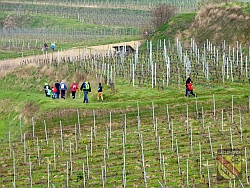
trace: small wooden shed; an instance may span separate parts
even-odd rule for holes
[[[113,46],[113,47],[115,50],[115,54],[122,54],[120,53],[124,52],[124,48],[125,48],[125,52],[126,54],[135,53],[135,51],[133,47],[129,45],[125,45],[127,46]]]

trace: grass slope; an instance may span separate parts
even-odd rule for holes
[[[76,73],[75,70],[75,66],[69,64],[63,66],[35,65],[36,66],[31,65],[18,67],[0,79],[2,84],[1,88],[2,94],[0,99],[3,101],[1,115],[0,114],[2,120],[10,120],[14,124],[18,123],[18,119],[22,117],[24,122],[28,123],[33,116],[42,121],[43,117],[50,116],[50,112],[55,112],[57,114],[66,109],[85,108],[91,110],[96,109],[121,109],[125,112],[128,107],[136,108],[137,101],[140,101],[140,105],[147,105],[152,101],[160,104],[164,103],[173,105],[179,103],[185,103],[189,101],[188,99],[184,98],[184,87],[181,85],[172,85],[163,91],[155,89],[150,89],[150,85],[146,84],[133,87],[126,81],[120,78],[117,78],[116,83],[116,93],[104,84],[104,93],[105,103],[97,103],[97,88],[99,80],[90,75],[80,68]],[[200,102],[202,101],[206,103],[207,100],[211,101],[211,97],[214,93],[219,101],[218,106],[222,106],[227,101],[231,99],[231,95],[240,96],[244,98],[248,96],[248,91],[250,86],[246,84],[230,83],[223,85],[219,83],[213,83],[212,85],[202,82],[200,82],[195,88],[195,92],[197,92]],[[91,102],[87,105],[82,103],[82,93],[77,93],[77,99],[75,100],[70,99],[70,93],[68,89],[67,93],[67,100],[54,100],[45,97],[43,90],[44,83],[48,83],[52,86],[57,79],[60,81],[64,79],[69,87],[74,80],[80,85],[86,77],[90,80],[92,87],[92,91],[89,96]],[[6,133],[6,129],[1,129],[2,136]],[[177,108],[174,113],[180,113]],[[4,89],[8,87],[10,88],[8,90]]]
[[[26,30],[23,35],[20,32],[19,35],[14,37],[10,32],[8,37],[4,36],[2,39],[0,53],[0,60],[15,58],[24,56],[42,54],[41,50],[43,47],[44,42],[50,43],[55,41],[56,43],[56,49],[63,49],[61,50],[69,49],[73,47],[81,48],[87,46],[98,45],[123,42],[136,40],[140,40],[142,37],[139,33],[140,28],[123,26],[118,25],[110,27],[111,26],[100,25],[93,23],[83,23],[79,21],[75,17],[74,19],[58,17],[59,16],[28,14],[19,16],[14,12],[0,12],[0,28],[4,27],[8,29],[13,28],[11,29],[21,28]],[[122,30],[128,32],[125,34],[120,33],[115,36],[110,34],[116,30]],[[40,32],[43,31],[40,36],[35,33]],[[11,48],[9,43],[9,42],[11,43]],[[101,35],[102,37],[97,36]],[[75,33],[79,33],[78,35]],[[31,34],[27,33],[30,32]]]
[[[185,85],[172,85],[164,90],[153,89],[148,85],[134,87],[126,80],[117,77],[116,84],[116,94],[104,84],[104,103],[96,101],[98,79],[93,76],[84,72],[75,74],[72,70],[73,66],[69,64],[56,67],[47,65],[18,67],[0,79],[1,104],[0,119],[1,132],[0,163],[3,168],[0,169],[1,184],[8,187],[12,185],[15,163],[15,182],[18,187],[25,187],[30,186],[31,176],[33,187],[40,187],[47,186],[49,176],[50,186],[61,186],[78,187],[86,183],[88,187],[102,187],[103,183],[108,187],[121,187],[124,183],[123,168],[124,150],[126,154],[126,186],[131,187],[145,186],[142,160],[144,156],[147,184],[151,187],[159,187],[159,180],[162,184],[166,179],[166,185],[172,187],[191,186],[206,187],[208,180],[207,173],[209,168],[211,185],[218,187],[226,187],[229,180],[217,181],[216,177],[217,169],[216,159],[212,157],[209,138],[211,134],[214,156],[220,147],[231,148],[230,141],[230,128],[233,133],[232,139],[235,148],[243,148],[248,146],[248,140],[250,132],[247,126],[250,121],[248,92],[250,88],[248,84],[234,83],[216,84],[210,85],[203,83],[194,86],[199,98],[184,98]],[[88,77],[92,85],[89,104],[82,104],[82,95],[74,100],[70,99],[68,93],[66,99],[53,100],[44,96],[43,89],[44,82],[53,83],[58,76],[59,80],[63,78],[69,83],[75,79],[79,84],[84,77]],[[234,123],[231,123],[231,107],[232,93],[234,97]],[[202,175],[200,172],[199,143],[202,148]],[[213,106],[213,94],[215,95],[216,105],[216,121],[214,121]],[[221,133],[221,126],[222,108],[224,112],[224,134]],[[138,138],[138,106],[140,119],[140,132],[142,136]],[[20,123],[25,134],[25,145],[24,137],[20,137]],[[125,151],[123,147],[123,134],[126,130]],[[240,125],[243,132],[243,141],[241,141],[239,130]],[[189,177],[187,178],[186,170],[187,160],[189,164]],[[167,103],[171,121],[168,121],[166,105]],[[45,135],[45,123],[48,131],[48,141]],[[246,185],[245,176],[242,170],[242,181]],[[187,126],[187,105],[189,110],[188,129]],[[104,183],[102,179],[105,167],[106,177]],[[164,164],[162,167],[160,158],[164,156]],[[180,174],[178,172],[178,163],[177,158],[179,156]],[[35,134],[33,138],[32,127],[33,123]],[[176,152],[176,141],[178,145],[178,156]],[[246,167],[242,159],[242,169]],[[166,178],[164,178],[164,166],[166,170]],[[202,116],[204,121],[204,130],[202,126]],[[192,129],[192,148],[190,135]],[[12,87],[6,89],[11,82]],[[173,130],[173,139],[170,130]],[[173,125],[174,129],[169,129]],[[239,185],[238,180],[235,185]]]
[[[202,8],[196,13],[188,13],[175,16],[170,22],[165,24],[149,37],[149,40],[157,41],[155,39],[161,40],[166,39],[167,43],[169,39],[172,43],[177,38],[184,43],[190,44],[190,38],[194,39],[197,44],[201,47],[208,39],[214,46],[221,46],[225,39],[226,44],[231,46],[236,47],[236,41],[242,44],[243,49],[247,50],[250,44],[249,41],[250,36],[250,32],[249,28],[250,22],[249,15],[250,17],[250,3],[241,3],[240,2],[236,3],[216,4],[208,5]],[[146,44],[141,47],[145,48]]]
[[[236,73],[234,82],[227,78],[222,85],[220,75],[207,82],[202,73],[202,66],[197,66],[197,74],[194,74],[195,92],[199,94],[197,98],[184,98],[185,86],[185,77],[177,84],[177,80],[173,80],[168,88],[151,88],[150,75],[143,84],[137,84],[133,87],[129,79],[123,79],[131,72],[121,69],[116,80],[115,90],[111,89],[104,83],[104,102],[97,102],[97,86],[100,81],[105,82],[91,68],[87,70],[82,65],[83,61],[73,63],[66,63],[47,65],[30,65],[18,67],[11,71],[3,74],[0,78],[0,101],[0,131],[1,140],[0,155],[0,183],[7,187],[13,186],[13,182],[19,187],[28,187],[32,183],[33,187],[55,186],[84,187],[84,182],[89,187],[122,187],[126,183],[126,187],[153,187],[157,187],[166,180],[166,186],[173,187],[207,187],[209,182],[214,187],[226,187],[233,184],[231,180],[218,181],[217,176],[218,167],[217,154],[217,149],[224,148],[229,149],[234,148],[241,149],[242,154],[239,160],[241,174],[240,178],[243,185],[247,187],[246,166],[246,160],[249,161],[249,143],[250,133],[248,125],[250,121],[249,104],[249,82]],[[92,86],[92,91],[89,95],[90,104],[82,104],[82,94],[74,100],[70,99],[69,92],[66,99],[53,100],[44,96],[43,86],[46,81],[52,85],[56,80],[65,79],[68,85],[75,80],[80,84],[84,78],[88,79]],[[163,33],[173,37],[177,33],[181,36],[197,17],[195,13],[176,16],[171,22],[152,35],[157,40],[157,34],[161,38]],[[160,61],[159,66],[163,60],[162,55],[154,52],[154,58]],[[171,54],[171,58],[177,61],[177,54]],[[26,137],[20,136],[20,126]],[[235,187],[240,186],[240,182],[236,178]],[[99,66],[103,60],[95,59]],[[140,54],[141,62],[146,54]],[[172,75],[173,79],[177,79],[176,75]],[[216,74],[222,72],[216,69]],[[46,140],[46,129],[48,132]]]
[[[184,14],[179,14],[172,18],[169,22],[162,26],[155,32],[151,35],[150,34],[149,40],[152,40],[153,42],[153,46],[159,46],[159,40],[163,40],[162,41],[165,39],[167,45],[169,41],[172,43],[174,43],[177,37],[190,28],[195,19],[195,17],[197,13],[182,13]],[[146,49],[147,45],[146,43],[145,43],[140,46],[141,49]]]
[[[0,15],[0,20],[1,26],[0,24],[1,29],[4,26],[8,28],[10,27],[17,28],[25,28],[29,29],[36,28],[47,28],[54,29],[54,28],[58,29],[62,28],[67,29],[71,29],[73,28],[77,30],[84,29],[110,29],[110,26],[92,24],[79,22],[76,18],[65,18],[57,16],[38,14],[27,14],[19,16],[14,12],[1,12]],[[121,26],[113,26],[113,28],[117,27],[117,28]],[[125,28],[127,27],[122,26]]]

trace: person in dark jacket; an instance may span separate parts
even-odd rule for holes
[[[97,97],[98,101],[100,101],[100,97],[103,103],[103,91],[101,83],[99,83],[98,91],[98,95]]]
[[[48,46],[47,43],[44,43],[44,50],[47,51],[48,50]]]
[[[83,82],[83,84],[81,86],[80,90],[82,91],[83,89],[84,94],[84,98],[83,103],[88,103],[88,92],[92,91],[91,90],[90,82],[87,81]]]
[[[56,97],[58,100],[60,93],[60,82],[59,84],[58,79],[55,83],[56,91]]]

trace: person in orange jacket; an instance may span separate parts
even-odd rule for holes
[[[72,99],[75,99],[75,96],[76,92],[79,88],[75,81],[71,84],[70,89],[70,90],[72,94]]]

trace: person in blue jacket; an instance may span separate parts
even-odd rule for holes
[[[55,49],[55,44],[53,43],[52,42],[51,47],[52,51],[56,50]]]
[[[67,86],[64,80],[62,80],[62,82],[60,84],[61,98],[65,99],[65,95],[67,88]]]

